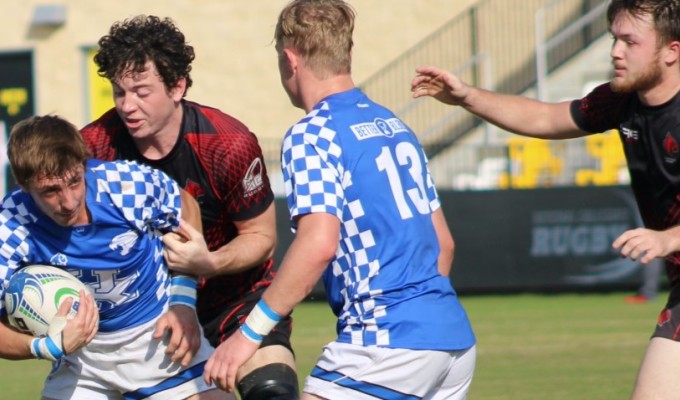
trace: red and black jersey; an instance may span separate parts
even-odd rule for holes
[[[594,133],[614,129],[618,129],[626,157],[631,180],[631,186],[636,198],[640,214],[646,227],[655,230],[664,230],[680,223],[680,94],[676,94],[673,98],[664,104],[656,106],[645,106],[635,94],[614,93],[607,83],[596,88],[584,98],[573,102],[571,106],[572,118],[581,130]],[[667,272],[671,285],[680,282],[680,253],[667,258]]]
[[[94,158],[107,160],[118,159],[137,160],[164,171],[175,180],[198,201],[201,211],[204,236],[210,250],[214,251],[234,239],[238,233],[233,222],[253,218],[266,210],[274,199],[267,175],[262,153],[256,137],[246,126],[234,118],[218,110],[183,100],[183,119],[178,142],[167,156],[159,160],[148,160],[140,154],[125,126],[115,109],[110,110],[97,120],[84,127],[81,131]],[[218,276],[202,283],[199,287],[197,310],[201,323],[206,323],[217,316],[226,308],[241,300],[247,293],[267,287],[273,277],[271,260],[261,266],[238,274]]]

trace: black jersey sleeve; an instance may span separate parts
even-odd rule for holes
[[[581,99],[573,101],[570,106],[571,115],[573,120],[580,129],[587,132],[594,133],[604,132],[611,129],[617,129],[622,116],[623,109],[631,95],[626,93],[614,93],[608,82],[598,86],[586,96]]]

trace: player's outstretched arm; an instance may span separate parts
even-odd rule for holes
[[[524,96],[510,95],[489,91],[466,84],[453,74],[440,68],[429,66],[416,68],[416,76],[412,79],[411,86],[412,93],[414,98],[430,96],[446,104],[462,106],[468,111],[493,124],[503,129],[520,135],[545,139],[564,139],[588,135],[577,127],[571,116],[570,101],[555,103],[542,102]]]
[[[455,75],[447,71],[440,68],[429,66],[424,67],[420,67],[416,69],[416,74],[411,83],[411,89],[413,97],[416,98],[427,96],[433,97],[443,103],[456,106],[464,106],[467,97],[474,88],[466,84]]]

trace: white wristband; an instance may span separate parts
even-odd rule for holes
[[[196,307],[197,292],[196,288],[197,284],[197,279],[191,276],[183,275],[177,275],[172,277],[169,293],[169,306],[178,305],[184,305],[195,309]]]
[[[266,336],[282,318],[267,305],[265,301],[261,299],[249,314],[245,322],[240,328],[245,337],[254,342],[259,343],[263,340],[264,336]]]

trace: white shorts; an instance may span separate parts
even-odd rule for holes
[[[395,349],[372,346],[368,347],[336,342],[332,342],[325,347],[310,376],[306,379],[303,391],[324,398],[339,400],[361,400],[394,399],[414,400],[418,399],[437,400],[441,399],[454,400],[465,399],[471,383],[476,359],[476,347],[460,351],[438,351]]]
[[[98,333],[92,342],[85,347],[57,361],[46,380],[42,396],[51,399],[80,399],[84,400],[135,399],[174,400],[216,388],[205,384],[202,376],[205,363],[214,349],[203,336],[200,348],[188,368],[182,368],[180,363],[173,363],[165,353],[168,341],[152,339],[157,320],[153,321],[122,331],[110,333]]]

